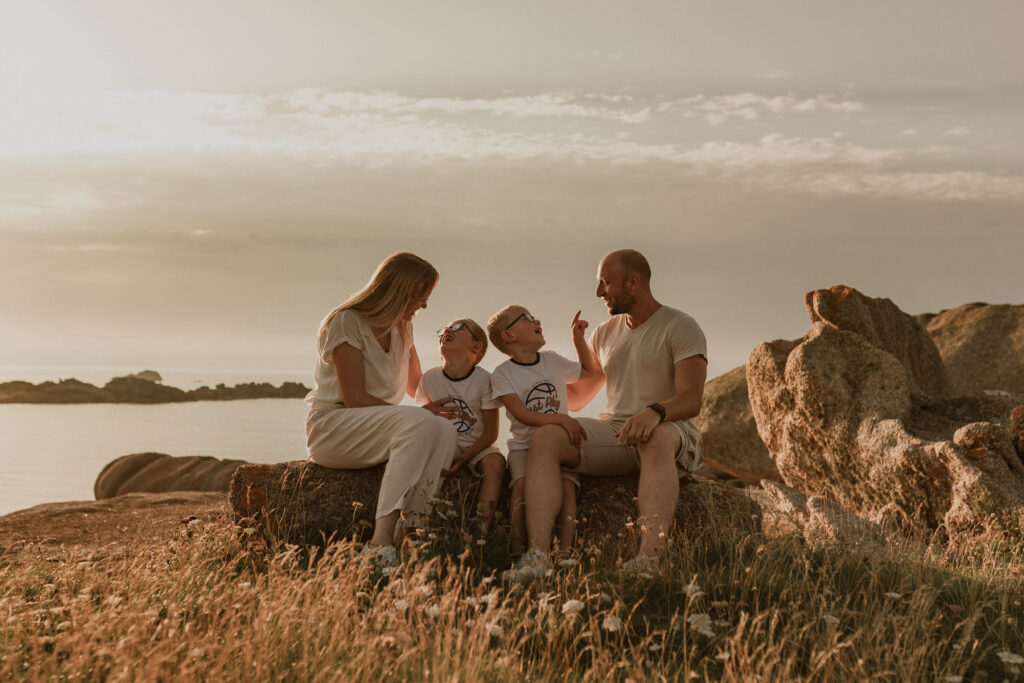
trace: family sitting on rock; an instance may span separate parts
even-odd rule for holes
[[[604,301],[612,318],[597,326],[588,343],[583,336],[588,325],[577,312],[570,325],[577,361],[545,349],[541,323],[519,304],[504,307],[488,321],[487,333],[471,319],[459,318],[439,331],[442,366],[423,372],[413,341],[412,318],[426,303],[439,278],[435,268],[412,253],[396,253],[384,261],[364,288],[327,315],[320,326],[314,388],[308,395],[307,446],[311,461],[329,468],[360,469],[386,463],[378,497],[373,536],[363,550],[382,568],[400,563],[395,543],[396,525],[403,512],[413,526],[427,510],[444,473],[466,466],[481,478],[479,502],[484,526],[492,521],[506,465],[511,472],[510,531],[512,552],[521,553],[509,577],[524,582],[544,574],[550,567],[549,553],[557,525],[559,548],[571,545],[575,528],[577,475],[608,476],[640,472],[637,496],[642,535],[638,555],[622,564],[624,572],[636,574],[654,571],[669,532],[679,494],[679,475],[701,465],[699,434],[693,420],[700,410],[706,374],[706,340],[699,326],[689,315],[659,303],[651,293],[649,262],[636,250],[618,250],[605,256],[598,267],[596,295]],[[585,407],[605,385],[608,405],[599,419],[570,417],[568,413]],[[509,358],[490,375],[477,365],[487,350],[488,340]],[[505,457],[496,447],[499,406],[504,406],[512,425]],[[417,399],[421,407],[397,405],[406,394]]]

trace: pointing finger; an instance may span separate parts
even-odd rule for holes
[[[571,326],[575,326],[579,320],[581,314],[581,310],[578,310],[575,314],[572,321]]]

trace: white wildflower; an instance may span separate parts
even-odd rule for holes
[[[613,601],[612,597],[606,592],[602,592],[599,596],[601,603],[608,604]]]
[[[242,582],[238,584],[238,588],[242,589],[246,589],[250,587],[251,586],[251,582]]]
[[[683,590],[688,596],[692,598],[696,598],[704,594],[701,588],[695,581],[691,581],[691,583],[684,587]]]
[[[886,594],[885,592],[885,597],[892,599],[899,599],[903,597],[904,596],[900,593],[896,592],[887,592]]]
[[[561,610],[563,614],[580,613],[584,608],[584,603],[578,600],[570,599],[563,603]]]
[[[945,683],[960,683],[964,680],[963,676],[957,675],[948,675],[944,678]]]
[[[203,654],[203,650],[199,647],[195,647],[189,653],[190,657],[195,658],[200,658]]]
[[[709,615],[705,613],[692,613],[687,618],[687,622],[691,627],[707,637],[715,637],[716,634],[712,627],[712,621]]]
[[[831,624],[836,625],[840,623],[840,620],[834,616],[829,614],[825,614],[822,618],[827,622]]]
[[[726,661],[730,658],[730,654],[726,652],[719,652],[715,655],[715,659],[721,661]]]
[[[402,612],[408,609],[409,605],[407,601],[400,599],[394,600],[394,606],[397,611]]]
[[[614,615],[607,615],[602,623],[602,627],[606,630],[613,633],[619,631],[622,627],[623,623],[621,619]]]
[[[441,608],[437,605],[430,605],[423,608],[423,612],[428,616],[434,618],[440,616],[441,612]]]
[[[1024,664],[1024,656],[1019,655],[1008,651],[1001,651],[996,653],[998,658],[1005,664],[1010,665],[1020,665]]]
[[[492,637],[501,637],[504,635],[504,631],[501,625],[493,623],[488,626],[488,634]]]
[[[540,600],[544,600],[548,598],[553,594],[550,593],[552,592],[545,591],[537,593],[537,598]]]
[[[200,522],[198,518],[194,518],[190,520],[189,519],[188,525],[191,526],[195,526],[199,524]]]
[[[243,530],[243,533],[247,536],[251,536],[255,534],[257,530],[253,527],[248,527]]]
[[[558,562],[558,566],[562,568],[569,568],[575,566],[579,564],[578,560],[573,558],[568,558]]]
[[[435,589],[432,586],[423,584],[416,589],[423,595],[428,597],[432,595]]]
[[[723,600],[718,601],[712,601],[711,606],[715,608],[723,608],[729,606],[729,601]]]
[[[122,602],[122,598],[119,596],[110,596],[105,600],[105,604],[112,606],[116,606]]]
[[[483,538],[480,538],[475,541],[476,545],[481,546],[485,546],[487,541]]]
[[[484,577],[481,581],[482,584],[487,585],[493,582],[494,581],[494,577],[493,576]]]
[[[657,652],[661,650],[661,645],[658,643],[651,643],[648,649],[652,652]]]

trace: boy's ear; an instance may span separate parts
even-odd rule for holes
[[[478,356],[483,346],[482,342],[474,341],[471,347],[470,347],[476,356]]]

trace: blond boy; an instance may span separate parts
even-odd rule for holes
[[[601,373],[600,365],[583,338],[588,323],[579,319],[580,311],[576,313],[571,324],[572,337],[579,361],[572,361],[551,350],[540,351],[545,343],[541,322],[520,305],[504,307],[488,321],[488,336],[495,347],[510,357],[495,369],[492,375],[492,395],[501,402],[511,423],[511,437],[508,442],[508,464],[511,475],[510,520],[510,544],[512,552],[518,555],[525,547],[524,479],[530,439],[535,429],[545,425],[558,425],[564,429],[573,443],[579,445],[585,434],[579,422],[568,415],[568,385],[578,381],[589,381]],[[563,503],[558,516],[558,544],[563,549],[571,546],[575,533],[577,475],[562,470]]]
[[[454,321],[438,331],[440,353],[443,365],[425,371],[416,390],[416,400],[422,404],[434,404],[443,408],[445,416],[452,420],[457,432],[457,450],[449,474],[464,466],[481,479],[478,506],[482,530],[486,530],[492,523],[505,468],[505,459],[495,445],[498,434],[498,402],[491,397],[491,375],[477,365],[487,351],[487,338],[482,328],[475,322],[466,317]]]

